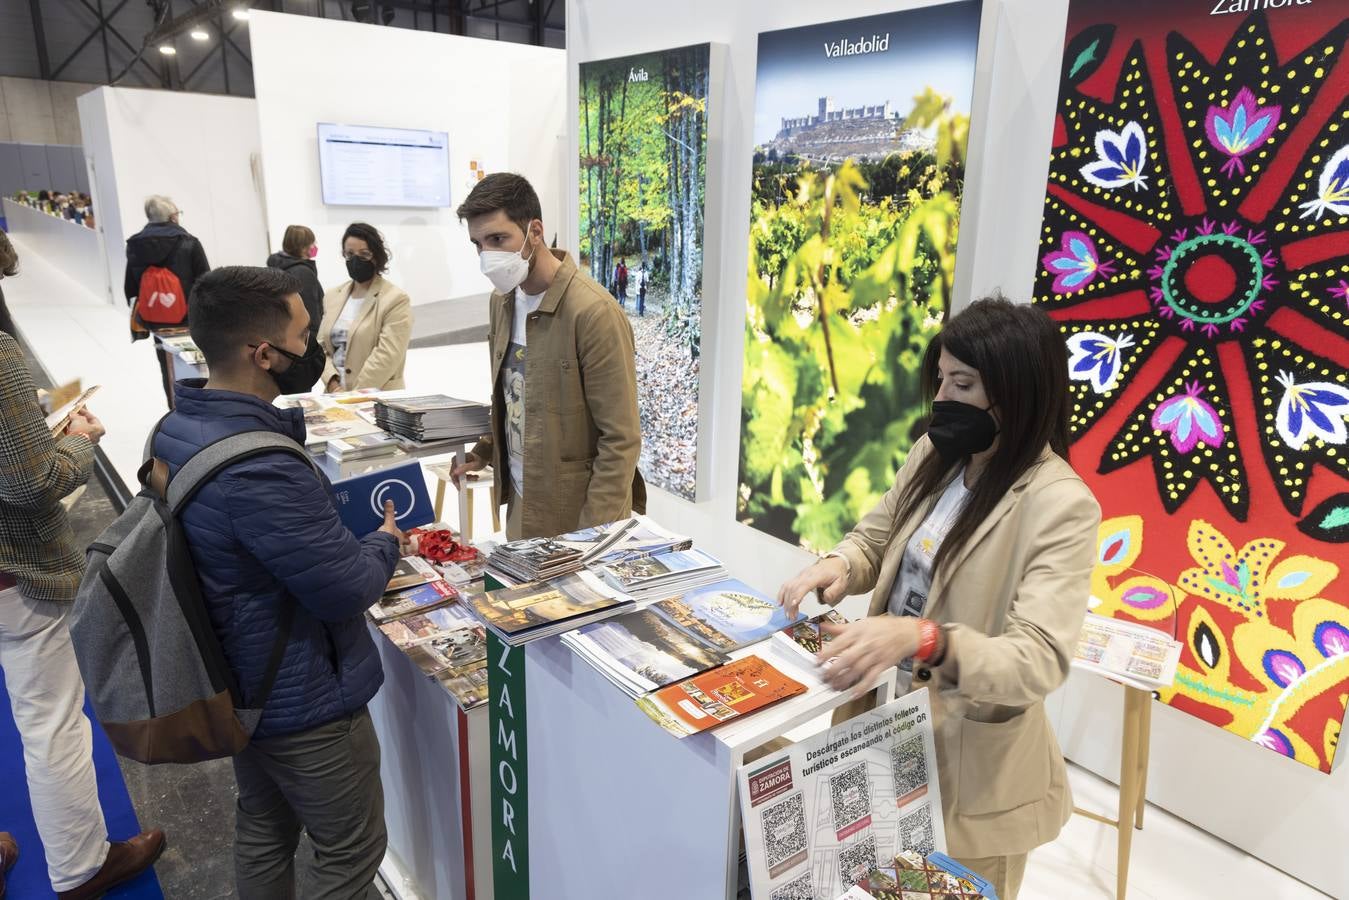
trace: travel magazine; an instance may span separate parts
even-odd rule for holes
[[[563,634],[561,640],[585,661],[633,698],[729,662],[725,654],[674,626],[664,618],[649,610],[637,610]]]
[[[590,571],[579,571],[544,581],[530,582],[518,586],[469,595],[468,603],[478,617],[508,644],[518,646],[536,639],[552,636],[619,613],[632,607],[632,601],[605,584]]]

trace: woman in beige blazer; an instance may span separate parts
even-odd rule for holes
[[[836,628],[824,677],[839,690],[869,684],[887,668],[900,664],[900,689],[928,686],[937,734],[937,753],[948,853],[993,883],[1002,900],[1015,900],[1030,849],[1055,839],[1073,809],[1064,761],[1042,703],[1065,680],[1086,609],[1100,507],[1067,462],[1068,366],[1064,341],[1053,323],[1040,309],[987,298],[956,315],[930,345],[923,368],[929,396],[935,396],[930,430],[912,450],[889,492],[834,551],[783,586],[779,599],[792,613],[812,590],[831,606],[846,596],[873,590],[868,618]],[[847,712],[855,714],[872,701],[864,696]]]
[[[324,314],[318,337],[329,359],[321,381],[328,392],[365,389],[400,389],[404,387],[404,368],[413,320],[410,298],[407,293],[384,278],[390,256],[382,236],[374,227],[364,223],[352,223],[343,235],[342,250],[350,280],[328,291],[323,298]]]

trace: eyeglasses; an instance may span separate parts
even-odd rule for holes
[[[373,260],[373,255],[368,249],[356,252],[346,251],[343,252],[343,259],[349,259],[358,257],[369,262]]]

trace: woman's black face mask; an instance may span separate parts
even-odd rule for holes
[[[948,463],[953,463],[970,455],[984,451],[991,447],[999,429],[996,421],[989,410],[958,401],[934,401],[927,434],[940,456]]]

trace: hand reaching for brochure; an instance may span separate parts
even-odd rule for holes
[[[834,606],[845,596],[848,583],[848,569],[846,561],[838,557],[825,557],[804,570],[780,588],[777,600],[790,618],[794,619],[804,598],[812,591],[820,592],[820,599],[825,605]]]
[[[467,453],[465,462],[454,467],[451,471],[451,477],[457,488],[461,485],[461,481],[464,476],[470,473],[480,471],[487,466],[487,461],[479,457],[472,453]]]
[[[399,556],[409,556],[415,554],[415,545],[403,531],[397,527],[395,506],[393,500],[386,500],[384,504],[384,521],[378,531],[391,535],[399,542]]]
[[[834,638],[816,658],[823,668],[822,677],[833,688],[840,691],[852,691],[854,697],[866,692],[883,671],[914,655],[918,651],[920,637],[916,618],[882,615],[869,617],[844,625],[837,625],[827,622],[821,624],[822,630]]]

